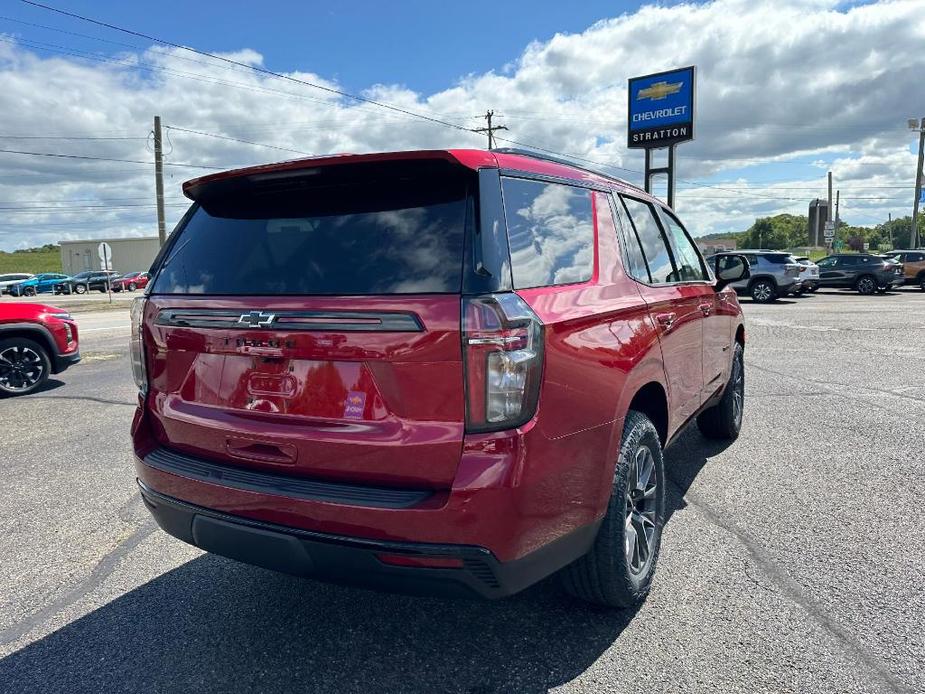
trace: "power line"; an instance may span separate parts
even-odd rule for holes
[[[247,140],[219,134],[183,128],[176,126],[165,125],[165,129],[170,130],[215,138],[218,139],[227,140],[282,151],[312,156],[313,153],[257,142]]]
[[[153,161],[136,160],[100,157],[85,155],[79,155],[55,153],[24,151],[7,149],[0,149],[0,153],[55,158],[112,162],[153,165]],[[164,165],[188,168],[200,169],[223,170],[227,167],[218,167],[175,162]]]
[[[334,88],[300,79],[264,68],[165,40],[143,33],[50,6],[31,0],[19,0],[26,4],[124,33],[168,46],[241,67],[276,78],[310,87],[356,101],[373,105],[465,132],[473,132],[470,128],[373,99],[353,94]]]
[[[92,141],[102,141],[100,140],[111,141],[115,140],[122,141],[126,141],[147,140],[143,137],[126,137],[104,136],[70,136],[56,135],[52,136],[44,135],[0,135],[0,139],[17,140],[59,140]]]
[[[119,205],[98,205],[76,206],[55,206],[33,207],[0,207],[0,211],[6,212],[46,214],[49,212],[64,212],[98,210],[109,210],[135,208],[151,208],[155,206],[154,204],[121,204]],[[165,206],[174,207],[188,206],[188,204],[178,203],[172,203]]]
[[[5,16],[0,16],[0,20],[3,20],[22,25],[47,30],[58,33],[87,39],[116,46],[132,49],[143,52],[148,48],[139,45],[116,41],[78,32],[69,31],[59,28],[41,24],[24,21]],[[206,66],[240,73],[241,71],[231,67],[183,56],[173,55],[172,57],[184,61]]]

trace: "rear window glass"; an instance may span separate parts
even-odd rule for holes
[[[790,256],[783,254],[764,254],[762,257],[768,262],[772,264],[785,264],[790,261]]]
[[[504,177],[502,184],[511,258],[514,288],[523,288],[577,283],[589,280],[593,273],[594,233],[591,191],[567,185]]]
[[[195,210],[161,266],[152,293],[171,294],[260,295],[352,295],[424,293],[455,293],[461,290],[463,250],[468,204],[467,186],[463,176],[448,176],[444,179],[396,176],[365,181],[339,182],[333,185],[307,185],[303,182],[229,195],[227,199],[212,200]]]

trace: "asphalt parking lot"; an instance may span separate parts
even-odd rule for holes
[[[833,291],[761,306],[744,299],[747,324],[747,404],[743,435],[728,449],[707,442],[691,429],[667,452],[670,514],[652,595],[637,611],[614,612],[591,608],[564,596],[550,580],[502,602],[449,601],[382,594],[300,580],[203,554],[155,529],[136,492],[128,435],[134,397],[126,347],[128,311],[79,313],[84,361],[32,397],[0,400],[0,692],[346,691],[495,692],[912,692],[925,690],[925,524],[922,520],[925,474],[925,292],[905,290],[878,297]]]

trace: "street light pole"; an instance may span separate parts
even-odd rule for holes
[[[914,119],[910,119],[908,123],[911,130],[919,132],[919,144],[915,183],[915,193],[911,228],[910,243],[910,248],[918,248],[918,238],[917,219],[919,208],[919,203],[922,191],[923,167],[923,155],[925,155],[925,116],[919,120]]]

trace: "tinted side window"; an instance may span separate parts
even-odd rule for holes
[[[623,206],[618,200],[614,200],[615,204],[616,217],[620,230],[620,238],[626,259],[626,272],[632,277],[643,282],[650,283],[651,279],[639,241],[634,228],[626,216]]]
[[[654,211],[649,204],[632,198],[622,198],[638,237],[649,271],[652,283],[668,283],[676,280],[672,259],[665,239],[654,215]]]
[[[772,264],[783,264],[787,263],[789,259],[787,255],[783,254],[766,254],[761,256],[768,262]]]
[[[594,254],[594,233],[591,191],[567,185],[504,177],[502,184],[512,266],[514,288],[524,288],[584,282],[592,278]]]
[[[906,262],[922,262],[925,258],[925,254],[917,253],[919,254],[908,254],[906,257]]]
[[[860,264],[861,260],[859,257],[853,256],[847,256],[845,257],[839,258],[839,264],[847,266],[856,266]]]
[[[745,256],[750,266],[753,266],[757,264],[757,256],[753,254],[748,254]]]
[[[698,251],[679,222],[666,210],[662,210],[662,217],[673,248],[678,270],[678,281],[703,281],[709,279]]]

